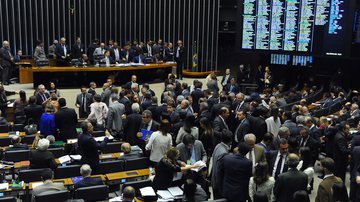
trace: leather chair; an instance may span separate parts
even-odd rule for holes
[[[146,157],[142,157],[140,158],[128,160],[125,161],[125,171],[133,170],[144,169],[149,167],[149,159]]]
[[[99,186],[84,187],[76,189],[74,194],[74,198],[77,199],[82,199],[86,201],[100,201],[108,199],[109,189],[108,191],[108,186],[104,185],[97,185]]]
[[[124,171],[124,161],[122,160],[114,160],[116,161],[112,161],[100,162],[99,167],[99,173],[101,174],[112,173]]]
[[[60,191],[49,193],[42,193],[35,196],[34,199],[35,202],[47,202],[51,201],[52,202],[63,201],[67,201],[70,197],[70,192],[67,190],[62,190],[64,191]]]
[[[54,178],[56,179],[69,178],[79,176],[81,176],[80,171],[80,169],[81,165],[68,165],[64,166],[60,166],[55,169],[54,174]]]

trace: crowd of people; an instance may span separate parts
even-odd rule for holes
[[[346,180],[350,180],[350,198],[353,202],[359,200],[360,166],[359,154],[360,148],[360,123],[360,112],[358,108],[359,95],[357,91],[346,93],[341,87],[333,86],[326,92],[321,91],[321,87],[304,85],[291,88],[271,83],[271,73],[268,66],[259,78],[262,90],[245,95],[237,82],[241,77],[236,78],[228,68],[219,83],[216,75],[210,75],[205,82],[206,89],[202,81],[196,80],[189,84],[178,79],[171,73],[164,83],[164,91],[157,96],[148,84],[139,85],[135,74],[124,86],[115,86],[115,82],[110,78],[103,84],[101,93],[97,91],[95,82],[91,82],[89,88],[83,86],[76,98],[77,117],[75,109],[69,108],[53,82],[46,91],[44,84],[40,86],[27,102],[25,93],[20,93],[20,98],[15,101],[16,121],[30,121],[39,125],[42,139],[38,140],[37,147],[30,160],[30,168],[55,168],[54,158],[50,152],[46,152],[53,139],[66,141],[71,138],[78,138],[78,151],[82,156],[81,160],[84,182],[74,186],[91,185],[96,182],[86,182],[86,176],[99,171],[99,153],[110,140],[110,135],[123,143],[122,149],[126,154],[125,158],[136,158],[140,155],[149,156],[150,164],[157,171],[153,180],[153,188],[158,191],[176,185],[184,185],[184,200],[189,201],[200,201],[210,199],[212,190],[214,199],[225,198],[229,201],[276,201],[280,202],[297,201],[309,201],[309,194],[315,189],[317,202],[340,201],[349,201],[345,185]],[[315,117],[316,111],[341,103],[342,108],[334,114],[320,117]],[[93,131],[106,131],[106,138],[101,142],[96,142],[92,135]],[[315,103],[307,103],[318,93],[325,94]],[[81,123],[82,133],[78,135],[76,128],[79,118],[85,120]],[[137,145],[142,151],[132,152],[130,145]],[[318,187],[314,187],[314,180],[318,177],[322,180]],[[317,163],[321,169],[321,174],[317,176],[315,169]],[[347,166],[350,165],[350,179],[346,178]],[[6,92],[3,88],[0,95],[6,98]],[[19,145],[22,140],[16,139],[13,144]],[[49,172],[43,179],[51,180]]]

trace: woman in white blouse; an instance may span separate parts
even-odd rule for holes
[[[195,117],[191,115],[185,118],[183,127],[180,128],[176,138],[176,144],[180,144],[181,143],[183,138],[186,134],[190,134],[194,136],[196,141],[197,139],[198,141],[199,133],[199,129],[193,125],[195,125]]]
[[[272,107],[270,111],[270,114],[271,116],[265,120],[267,127],[267,131],[273,134],[275,138],[276,137],[277,137],[281,124],[281,122],[279,116],[279,108],[275,107]]]
[[[275,179],[273,177],[269,176],[269,171],[268,166],[266,162],[260,162],[255,168],[255,172],[254,176],[250,178],[249,185],[249,195],[252,202],[254,199],[254,194],[257,192],[262,192],[266,194],[268,199],[268,201],[272,201],[272,197],[273,189],[275,183]]]
[[[311,191],[312,187],[311,186],[314,176],[314,171],[313,164],[312,155],[311,151],[309,147],[301,147],[299,151],[299,156],[301,160],[296,168],[300,171],[304,172],[308,177],[308,183],[307,190],[310,191]]]
[[[158,131],[153,132],[148,141],[145,148],[146,150],[150,151],[150,161],[151,161],[153,165],[155,165],[159,162],[166,152],[172,145],[172,137],[169,133],[170,129],[170,125],[169,120],[165,119],[161,121]]]

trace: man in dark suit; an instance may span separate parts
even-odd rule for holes
[[[59,137],[55,139],[61,140],[65,142],[69,139],[73,138],[77,138],[77,134],[76,127],[78,121],[77,119],[77,115],[74,109],[66,107],[66,102],[65,98],[60,98],[58,101],[60,109],[55,113],[55,123],[56,127],[59,131]]]
[[[345,122],[341,122],[339,126],[339,129],[337,133],[334,138],[334,145],[333,149],[334,153],[335,168],[334,175],[340,177],[345,183],[346,169],[348,164],[349,156],[351,152],[350,148],[348,146],[347,138],[348,138],[350,126]]]
[[[87,55],[89,58],[89,60],[90,64],[94,64],[94,59],[93,54],[95,50],[95,49],[99,47],[99,39],[94,39],[92,44],[89,45],[87,51]]]
[[[217,115],[213,122],[214,131],[214,135],[216,140],[216,144],[220,142],[221,138],[222,131],[225,129],[229,130],[229,126],[227,125],[226,121],[230,115],[230,112],[228,108],[226,107],[222,107],[219,112],[219,113],[218,117]]]
[[[360,199],[360,187],[358,183],[360,182],[360,135],[358,134],[354,135],[353,133],[354,136],[351,144],[352,148],[350,170],[350,197],[351,201],[356,201],[356,199]]]
[[[201,82],[197,82],[195,85],[195,87],[194,91],[191,92],[191,96],[193,100],[192,105],[192,107],[195,113],[198,113],[199,111],[199,99],[205,97],[205,96],[202,90],[201,91],[202,85],[202,83]]]
[[[122,62],[127,63],[133,62],[134,61],[135,53],[133,49],[131,49],[131,46],[129,42],[127,42],[124,47],[122,53]]]
[[[163,41],[162,39],[158,39],[158,41],[155,45],[154,44],[152,48],[153,50],[153,55],[159,54],[160,56],[161,61],[163,58],[164,48]]]
[[[312,157],[312,161],[314,165],[316,160],[317,160],[319,153],[320,144],[313,138],[309,135],[309,129],[306,127],[301,127],[300,129],[300,133],[301,137],[299,141],[299,146],[302,147],[309,147],[311,151]]]
[[[336,183],[343,183],[343,181],[338,177],[334,176],[335,163],[333,159],[327,157],[327,158],[322,159],[320,162],[324,177],[322,182],[319,185],[316,198],[315,201],[318,202],[325,202],[334,201],[333,199],[333,195],[332,186]],[[355,201],[357,200],[352,200]]]
[[[109,110],[107,116],[107,124],[106,124],[108,131],[110,131],[112,135],[117,137],[118,138],[123,138],[123,116],[125,113],[125,106],[117,101],[119,100],[118,95],[114,94],[112,94],[110,99],[112,100],[112,104],[109,108]]]
[[[159,112],[158,100],[156,96],[153,96],[151,99],[151,104],[148,108],[147,106],[147,110],[150,110],[152,114],[152,119],[153,119],[158,122],[160,121],[160,118],[161,114]]]
[[[291,153],[288,157],[287,164],[289,167],[289,171],[286,172],[279,175],[275,183],[274,188],[274,194],[276,201],[277,202],[289,202],[294,200],[293,196],[296,191],[302,190],[306,191],[308,182],[307,175],[303,172],[296,169],[297,166],[299,162],[299,157],[295,154]]]
[[[6,151],[13,151],[24,150],[28,150],[28,145],[26,144],[21,144],[21,137],[19,136],[15,135],[11,137],[11,145],[13,146],[9,146],[7,149],[6,147]]]
[[[91,83],[90,81],[88,92],[89,93],[93,96],[96,94],[96,88],[97,86],[95,82],[93,80]]]
[[[224,91],[225,86],[231,82],[229,81],[233,78],[234,78],[231,74],[230,69],[226,69],[225,74],[226,75],[223,75],[221,82],[221,84],[223,88]]]
[[[96,141],[92,136],[93,131],[93,127],[91,123],[87,121],[84,121],[81,125],[82,130],[83,132],[78,137],[78,144],[79,152],[81,155],[81,163],[90,165],[91,168],[94,173],[98,172],[99,166],[99,150],[102,150],[106,145],[109,141],[109,133],[105,133],[106,137],[104,139],[101,143],[96,142]]]
[[[262,116],[256,117],[249,115],[248,114],[248,118],[250,125],[250,131],[255,134],[257,141],[256,143],[258,143],[262,141],[264,137],[265,133],[267,133],[267,126],[265,121],[263,117]]]
[[[50,98],[50,94],[46,91],[45,86],[42,84],[41,83],[38,87],[38,91],[36,95],[37,104],[42,106],[46,103],[47,103]]]
[[[280,138],[279,150],[277,151],[270,151],[268,154],[267,159],[269,167],[269,174],[275,178],[276,180],[278,176],[278,175],[287,171],[288,170],[288,166],[286,163],[288,156],[288,143],[286,139],[282,138],[281,140]]]
[[[85,48],[83,44],[81,44],[81,39],[80,37],[76,37],[76,41],[74,45],[72,46],[71,53],[72,53],[71,55],[72,59],[78,59],[82,57],[82,54],[86,53],[85,52]]]
[[[212,162],[211,179],[211,184],[213,189],[214,199],[218,199],[222,198],[223,178],[222,174],[220,171],[220,165],[222,164],[223,158],[225,155],[229,154],[229,150],[231,149],[232,140],[233,136],[232,132],[229,130],[223,130],[221,137],[221,143],[217,144],[212,154],[213,164]]]
[[[138,141],[138,139],[137,135],[141,128],[142,122],[142,115],[138,113],[140,113],[140,107],[138,103],[134,103],[131,107],[132,113],[126,117],[124,127],[124,141],[128,142],[132,145],[136,145]]]
[[[71,54],[70,49],[66,44],[66,40],[64,37],[60,39],[60,43],[56,46],[55,52],[56,56],[56,65],[59,66],[69,66],[70,52]]]
[[[11,76],[12,68],[14,65],[14,58],[12,54],[11,55],[9,47],[9,43],[8,41],[4,41],[3,43],[3,47],[0,50],[0,65],[2,68],[1,75],[2,73],[2,81],[4,85],[8,85]]]
[[[246,83],[247,82],[249,78],[249,74],[247,70],[246,70],[244,65],[242,63],[239,67],[239,69],[237,75],[237,80],[238,84]]]
[[[238,126],[235,131],[234,136],[235,134],[235,141],[236,143],[244,141],[244,136],[249,133],[251,132],[250,129],[250,123],[248,119],[247,120],[247,115],[245,111],[243,110],[241,110],[236,112],[237,119],[239,122]]]
[[[83,178],[82,180],[74,184],[74,188],[77,189],[83,187],[88,187],[92,186],[103,185],[101,178],[96,178],[98,177],[92,178],[91,175],[92,170],[91,167],[87,164],[83,164],[80,169],[80,173]]]
[[[174,52],[173,45],[170,41],[169,43],[168,41],[167,46],[165,49],[165,53],[164,60],[166,62],[170,61],[174,61],[174,57],[175,53]]]
[[[177,43],[177,47],[175,49],[175,60],[177,64],[176,70],[177,78],[178,79],[182,79],[182,76],[183,64],[185,61],[185,49],[181,40],[178,40]]]
[[[152,118],[152,112],[150,110],[146,110],[142,112],[142,123],[141,128],[147,130],[155,132],[156,131],[159,129],[160,124],[157,122]]]
[[[43,107],[41,105],[37,105],[36,103],[37,101],[36,96],[32,96],[29,98],[29,102],[27,106],[25,107],[24,108],[24,112],[26,116],[27,121],[28,123],[31,118],[33,122],[33,123],[39,126],[39,122],[42,114],[44,111]]]
[[[122,61],[121,54],[121,49],[119,47],[117,42],[114,42],[114,44],[112,48],[110,49],[110,53],[111,57],[116,61],[114,62],[120,63]]]
[[[125,108],[126,115],[130,115],[132,112],[131,102],[129,98],[131,97],[131,95],[130,90],[126,90],[128,89],[121,91],[120,93],[120,97],[121,97],[119,101],[120,103],[124,104]]]
[[[101,94],[101,102],[104,102],[109,108],[109,103],[111,92],[112,94],[111,90],[110,85],[109,83],[104,83],[102,88],[103,90],[103,92]]]
[[[247,200],[249,192],[249,181],[252,174],[252,162],[244,156],[250,151],[250,147],[246,143],[242,142],[237,146],[239,153],[231,155],[225,155],[223,158],[222,164],[220,165],[220,169],[223,176],[223,181],[222,196],[231,202],[244,202]]]
[[[318,143],[320,143],[320,139],[321,133],[320,131],[314,123],[314,121],[312,117],[306,117],[305,119],[305,123],[308,128],[309,128],[310,136],[314,138]]]
[[[93,96],[89,93],[88,94],[86,87],[82,86],[84,87],[81,87],[81,93],[77,95],[76,100],[75,106],[79,109],[79,118],[87,118],[90,113],[90,104],[94,101],[92,100]]]
[[[226,93],[232,93],[236,94],[240,92],[240,90],[239,86],[236,82],[235,78],[234,77],[230,79],[230,83],[228,83],[223,87],[225,88],[223,88]]]

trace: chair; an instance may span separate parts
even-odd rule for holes
[[[6,124],[7,125],[0,125],[0,133],[8,133],[10,130],[10,126]]]
[[[35,196],[34,199],[35,202],[50,202],[48,201],[56,202],[60,202],[67,201],[70,197],[70,192],[67,190],[62,190],[64,191],[60,191],[49,193],[42,193]]]
[[[124,171],[124,161],[122,160],[114,160],[116,161],[112,161],[100,162],[99,167],[99,173],[101,174],[112,173]]]
[[[22,124],[14,124],[12,127],[12,131],[18,131],[23,132],[24,130],[24,125]]]
[[[53,154],[55,158],[58,158],[65,155],[64,148],[62,147],[58,147],[60,148],[50,148],[47,150],[53,153],[51,154]]]
[[[68,178],[79,176],[81,175],[80,173],[80,169],[81,165],[68,165],[66,166],[60,166],[55,169],[54,176],[55,179]]]
[[[74,198],[77,199],[82,199],[86,201],[99,201],[106,200],[108,197],[108,186],[104,185],[99,185],[97,186],[85,187],[76,189],[74,194]]]
[[[206,202],[227,202],[227,200],[225,199],[219,199],[215,200],[209,200]]]
[[[122,142],[114,142],[110,143],[106,144],[106,145],[102,151],[102,153],[106,154],[107,153],[119,153],[121,152],[121,148]]]
[[[125,161],[125,171],[134,170],[142,169],[150,167],[149,166],[149,159],[147,157],[143,157],[141,158],[140,158],[128,160]]]
[[[27,135],[23,137],[22,138],[22,143],[25,144],[31,145],[33,142],[35,138],[35,135]]]
[[[6,161],[8,161],[17,162],[30,160],[29,159],[30,150],[18,150],[16,151],[5,151],[4,156],[4,160]]]
[[[94,138],[97,137],[105,136],[105,131],[93,131],[92,135]]]
[[[46,170],[52,170],[49,168],[40,169],[36,169],[20,170],[18,176],[18,180],[20,181],[24,181],[26,183],[38,181],[39,181],[43,180],[41,178],[42,173]]]
[[[14,197],[2,197],[1,199],[0,197],[0,202],[15,202],[18,200]]]
[[[11,143],[11,138],[7,137],[5,138],[0,138],[0,147],[5,147],[10,145]]]

